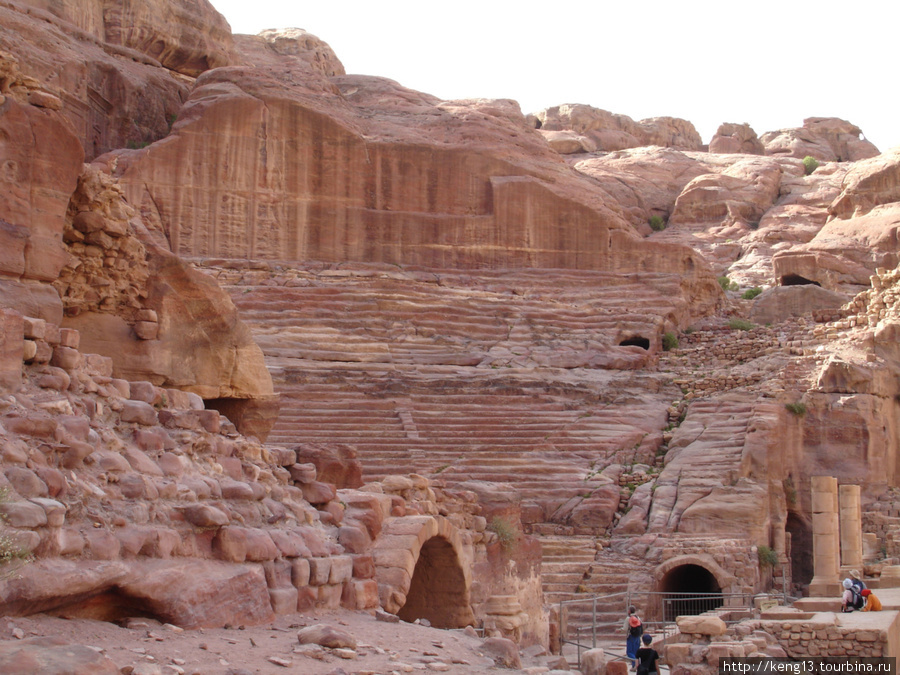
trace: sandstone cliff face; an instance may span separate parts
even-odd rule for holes
[[[195,76],[211,68],[227,65],[231,59],[232,36],[230,28],[222,15],[206,0],[148,2],[100,0],[66,0],[62,2],[53,2],[46,0],[34,0],[16,4],[38,8],[108,44],[121,46],[143,54],[158,62],[167,68],[186,75]]]
[[[704,264],[686,249],[640,242],[621,219],[529,129],[514,102],[496,101],[441,102],[382,79],[348,76],[325,79],[304,60],[290,54],[281,58],[275,68],[271,51],[257,68],[220,69],[201,76],[170,137],[144,151],[118,154],[118,173],[129,202],[139,207],[144,219],[177,255],[233,257],[279,260],[363,261],[448,268],[512,268],[531,267],[674,273],[685,279],[685,291],[705,306],[716,296]],[[229,144],[208,144],[210,135],[233,138]]]
[[[166,135],[187,93],[187,79],[164,68],[156,61],[136,51],[111,45],[87,33],[80,33],[67,23],[31,6],[14,2],[0,3],[0,49],[7,51],[16,62],[15,71],[22,71],[19,79],[6,79],[10,90],[28,96],[30,92],[39,89],[51,94],[52,104],[68,120],[81,143],[85,156],[89,159],[114,148],[128,146],[137,147]]]

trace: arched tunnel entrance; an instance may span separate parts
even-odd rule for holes
[[[782,276],[779,284],[783,286],[804,285],[810,285],[821,286],[820,282],[808,279],[800,275],[794,274],[787,274]]]
[[[669,570],[660,581],[659,588],[662,595],[664,621],[674,621],[678,615],[696,615],[720,607],[724,604],[721,588],[713,574],[703,566],[695,564],[683,564]]]
[[[639,336],[632,336],[624,339],[619,342],[619,346],[635,346],[640,347],[645,350],[650,350],[650,339]]]
[[[785,530],[790,536],[790,545],[789,554],[791,562],[791,573],[792,583],[796,585],[808,585],[813,577],[813,538],[811,526],[807,520],[795,513],[789,512],[785,526]]]
[[[450,542],[442,537],[431,537],[422,547],[416,564],[405,604],[398,612],[400,619],[410,622],[420,619],[427,619],[434,628],[461,628],[472,623],[473,617],[466,590],[465,578],[457,554]]]

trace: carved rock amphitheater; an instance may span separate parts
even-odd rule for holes
[[[34,558],[0,583],[0,611],[11,616],[38,613],[113,621],[143,615],[190,628],[271,621],[273,616],[329,608],[384,611],[446,629],[472,625],[517,642],[559,649],[559,637],[586,624],[588,603],[559,612],[559,601],[616,595],[595,617],[604,636],[615,636],[627,601],[641,606],[648,620],[666,620],[661,596],[681,592],[744,596],[837,591],[838,570],[823,563],[826,537],[841,537],[840,565],[858,566],[873,584],[900,559],[899,463],[900,150],[879,153],[851,122],[823,117],[759,136],[746,125],[724,124],[707,147],[686,119],[637,120],[586,106],[562,105],[527,116],[510,100],[443,101],[382,78],[347,75],[330,47],[299,29],[238,36],[206,1],[155,0],[144,7],[91,0],[55,3],[0,0],[0,477],[6,541]],[[812,484],[825,476],[858,490],[859,543],[852,545],[820,518]],[[686,673],[708,667],[682,650]]]

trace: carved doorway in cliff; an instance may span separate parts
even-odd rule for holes
[[[812,529],[808,520],[794,512],[789,512],[785,526],[786,533],[790,535],[790,541],[788,553],[791,561],[791,579],[793,585],[808,586],[813,577],[813,538]]]
[[[412,622],[418,619],[427,619],[434,628],[462,628],[472,622],[472,613],[468,601],[465,578],[456,551],[450,542],[442,537],[431,537],[422,547],[416,563],[406,601],[397,614],[403,621]]]
[[[646,350],[650,350],[650,339],[640,336],[631,336],[623,339],[619,342],[619,346],[636,346]]]
[[[677,615],[696,615],[720,607],[724,604],[721,587],[715,576],[705,566],[689,563],[676,566],[666,572],[660,581],[659,590],[662,595],[662,612],[664,621],[674,621]]]

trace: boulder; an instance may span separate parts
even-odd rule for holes
[[[317,644],[321,646],[333,649],[345,648],[352,649],[356,649],[357,643],[355,639],[350,633],[326,624],[317,624],[300,629],[298,632],[297,637],[300,644]]]
[[[880,152],[873,144],[863,138],[861,130],[849,122],[836,118],[806,118],[801,128],[785,129],[764,133],[760,139],[765,148],[765,154],[787,156],[802,159],[807,156],[811,156],[818,160],[844,162],[861,160],[877,156]]]
[[[117,665],[110,658],[87,646],[70,644],[59,638],[45,637],[18,640],[5,640],[0,643],[0,659],[5,675],[32,675],[37,672],[43,675],[118,675],[120,671]]]

